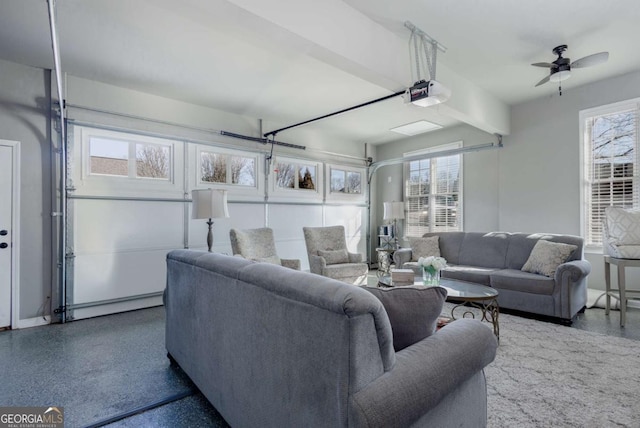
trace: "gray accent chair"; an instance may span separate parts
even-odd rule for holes
[[[585,308],[587,301],[587,276],[591,270],[591,265],[583,256],[583,238],[577,236],[542,233],[519,233],[497,232],[484,233],[476,232],[442,232],[438,233],[426,233],[422,237],[439,236],[439,247],[441,255],[447,260],[448,267],[441,273],[442,277],[477,283],[495,288],[499,291],[498,301],[499,307],[557,318],[561,322],[567,324],[571,323],[576,314]],[[538,240],[545,240],[573,245],[577,248],[570,254],[567,261],[558,267],[553,278],[521,270]],[[394,252],[394,261],[397,267],[404,267],[412,258],[412,249],[404,248]]]
[[[299,259],[282,259],[277,255],[274,237],[272,228],[261,228],[240,230],[232,228],[230,231],[230,238],[233,255],[239,255],[245,258],[256,261],[277,264],[294,269],[299,270],[301,264]]]
[[[166,329],[166,348],[172,361],[178,364],[227,422],[234,427],[484,427],[487,422],[487,395],[484,368],[495,359],[497,341],[490,329],[477,320],[460,319],[398,352],[394,351],[392,325],[381,301],[362,287],[356,287],[328,278],[267,263],[256,263],[242,258],[191,250],[173,250],[167,256],[167,287],[165,291]]]
[[[339,226],[319,227],[303,227],[304,235],[311,273],[313,273],[335,279],[352,284],[360,285],[366,284],[368,272],[368,265],[364,262],[361,254],[352,253],[348,252],[346,242],[344,226]],[[341,252],[345,255],[342,261],[338,258],[330,261],[329,254]]]

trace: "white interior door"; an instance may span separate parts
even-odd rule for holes
[[[12,223],[13,201],[13,147],[0,144],[0,328],[11,326],[11,310],[12,270]]]

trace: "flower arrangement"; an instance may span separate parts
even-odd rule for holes
[[[447,264],[446,259],[440,257],[431,256],[427,257],[420,257],[418,260],[418,266],[422,269],[423,275],[423,283],[426,285],[438,285],[440,276],[440,271],[445,268],[446,268]]]

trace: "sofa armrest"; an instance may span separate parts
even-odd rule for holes
[[[349,263],[361,263],[363,260],[362,254],[348,252]]]
[[[310,272],[315,274],[322,275],[326,267],[326,261],[323,257],[315,255],[309,255],[310,267]]]
[[[586,260],[575,260],[561,264],[557,269],[555,275],[555,279],[556,283],[561,283],[563,276],[568,275],[572,282],[577,282],[586,277],[591,271],[591,264]]]
[[[451,323],[436,333],[396,353],[396,363],[393,368],[357,392],[353,394],[351,404],[352,418],[363,426],[376,427],[409,426],[436,406],[442,399],[480,371],[495,359],[497,347],[497,340],[491,330],[477,320],[461,319]]]
[[[397,268],[403,268],[404,263],[411,261],[412,256],[412,252],[411,248],[400,248],[394,252],[393,256],[393,260]]]
[[[299,259],[281,259],[281,262],[282,266],[293,269],[298,270],[300,270],[301,266],[301,263]]]

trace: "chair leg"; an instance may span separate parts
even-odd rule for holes
[[[620,326],[624,328],[626,321],[626,305],[627,301],[626,296],[626,286],[625,269],[624,264],[618,264],[618,289],[620,301]]]
[[[604,263],[605,288],[606,291],[605,298],[605,315],[609,316],[610,310],[610,298],[611,300],[610,291],[610,281],[611,283],[610,274],[610,262],[607,256],[606,258],[605,256]]]

